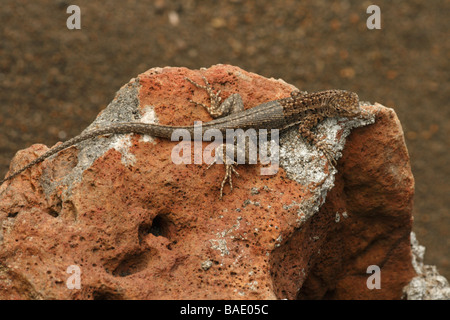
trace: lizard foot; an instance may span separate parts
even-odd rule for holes
[[[235,170],[234,166],[238,165],[236,164],[225,164],[225,175],[223,180],[222,181],[220,190],[220,194],[219,199],[222,200],[223,196],[223,188],[228,179],[228,181],[230,185],[230,190],[233,190],[232,177],[233,172],[236,176],[239,176],[239,173]]]
[[[220,191],[219,200],[222,200],[223,196],[223,190],[227,180],[230,186],[230,190],[233,190],[232,177],[233,173],[237,176],[239,176],[239,174],[235,168],[236,165],[237,166],[236,162],[231,164],[225,164],[225,174],[223,179],[221,183]],[[210,164],[207,168],[207,170],[214,164],[216,163],[215,160],[214,162]]]
[[[221,144],[216,148],[216,152],[214,160],[208,165],[207,170],[214,164],[219,162],[225,164],[225,174],[223,179],[221,183],[219,199],[222,200],[223,196],[223,189],[228,180],[230,186],[230,190],[233,190],[233,186],[232,179],[233,174],[239,177],[239,174],[235,168],[238,164],[230,157],[226,153],[226,144]]]
[[[194,85],[198,88],[206,90],[209,96],[210,100],[210,106],[191,100],[189,100],[190,102],[200,106],[204,107],[213,118],[215,118],[219,117],[223,115],[223,112],[220,107],[221,107],[221,103],[222,99],[220,96],[221,90],[217,91],[217,93],[213,90],[211,86],[205,76],[202,75],[202,78],[205,84],[206,85],[201,85],[189,78],[185,77],[185,79]]]
[[[317,149],[321,151],[325,156],[328,162],[332,167],[336,167],[337,163],[337,162],[332,151],[331,151],[329,146],[325,143],[323,141],[319,141],[316,145]]]

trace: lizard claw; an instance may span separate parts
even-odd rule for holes
[[[239,173],[235,170],[234,166],[238,165],[236,164],[232,163],[234,164],[225,164],[225,175],[223,180],[222,181],[220,190],[220,194],[219,199],[222,200],[223,196],[223,189],[227,179],[230,185],[230,190],[233,190],[232,177],[233,172],[236,176],[239,176]]]
[[[324,152],[325,155],[329,164],[333,167],[336,167],[337,163],[337,162],[333,155],[329,152]]]
[[[198,106],[201,106],[206,109],[208,108],[208,106],[204,104],[190,99],[189,102]]]
[[[316,146],[317,146],[318,150],[322,151],[322,152],[325,156],[330,166],[335,167],[337,164],[337,162],[334,156],[334,155],[327,144],[322,141],[324,140],[320,141],[319,141]]]
[[[225,164],[225,174],[223,179],[221,183],[220,190],[219,200],[222,200],[223,196],[223,190],[227,180],[230,186],[230,190],[233,190],[232,178],[233,172],[236,176],[240,176],[236,169],[235,170],[236,163],[231,163],[233,164]],[[216,163],[215,159],[211,164],[208,165],[207,170],[214,164]]]
[[[218,163],[219,158],[225,165],[225,174],[220,187],[220,192],[219,199],[222,200],[223,196],[223,190],[225,185],[228,181],[231,190],[233,190],[232,177],[233,173],[234,174],[239,177],[239,174],[235,168],[237,164],[234,160],[226,155],[226,144],[220,144],[216,149],[216,154],[214,160],[208,165],[207,170],[214,164]]]
[[[191,100],[189,100],[190,102],[200,106],[204,107],[213,118],[219,117],[223,115],[223,110],[221,110],[221,103],[222,99],[220,95],[222,90],[215,92],[205,76],[202,74],[202,78],[205,84],[206,85],[201,85],[189,78],[185,77],[186,80],[198,88],[206,90],[210,100],[210,106]]]

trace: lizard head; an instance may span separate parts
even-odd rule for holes
[[[361,108],[360,108],[358,95],[356,93],[343,90],[337,90],[333,96],[327,104],[340,116],[347,117],[353,117],[357,116],[361,114]]]

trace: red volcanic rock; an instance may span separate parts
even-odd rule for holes
[[[208,164],[173,164],[173,149],[180,143],[136,134],[103,136],[67,149],[0,186],[0,299],[376,299],[400,299],[403,287],[415,276],[411,263],[410,241],[412,201],[414,186],[401,126],[393,110],[376,105],[364,107],[368,115],[357,119],[331,118],[320,124],[317,129],[338,156],[343,151],[336,170],[328,166],[322,154],[299,138],[295,128],[280,137],[280,170],[274,175],[259,175],[263,165],[242,165],[237,167],[240,176],[233,179],[234,191],[225,186],[223,201],[217,199],[224,171],[220,164],[206,170]],[[89,128],[100,127],[111,122],[141,121],[172,125],[191,125],[194,120],[211,121],[207,112],[188,101],[209,102],[207,94],[186,81],[185,76],[201,83],[202,73],[223,97],[239,92],[247,109],[267,101],[286,97],[294,87],[281,80],[268,79],[229,65],[218,65],[204,70],[189,70],[185,68],[154,68],[142,74],[120,89],[115,98]],[[11,164],[11,172],[26,164],[48,149],[42,145],[35,145],[16,154]],[[369,290],[367,268],[372,265],[380,267],[381,288]]]
[[[271,260],[275,291],[278,297],[293,299],[401,299],[402,289],[415,275],[411,262],[410,235],[412,224],[412,211],[414,188],[414,181],[410,168],[408,154],[405,145],[401,126],[393,110],[377,105],[365,108],[376,115],[376,124],[354,129],[348,138],[342,158],[339,162],[334,188],[330,191],[324,204],[319,211],[298,230],[294,231],[292,236],[285,245],[277,249],[271,256]],[[366,281],[373,273],[366,270],[373,264],[380,268],[381,289],[368,290]]]

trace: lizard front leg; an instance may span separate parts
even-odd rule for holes
[[[302,137],[307,140],[310,144],[314,146],[325,155],[330,165],[334,166],[336,165],[336,161],[333,154],[330,149],[329,146],[324,143],[324,140],[319,140],[316,136],[311,130],[314,127],[321,121],[323,120],[323,116],[318,114],[314,114],[309,116],[304,119],[299,127],[299,132]]]
[[[208,106],[202,103],[197,102],[192,100],[190,102],[200,106],[204,107],[213,118],[218,118],[226,116],[233,113],[239,112],[244,110],[244,105],[241,96],[238,94],[232,94],[226,99],[221,103],[222,99],[220,96],[221,90],[218,90],[216,94],[211,86],[205,76],[201,76],[205,84],[206,85],[201,85],[190,79],[186,77],[185,79],[194,85],[198,88],[206,90],[209,96],[210,100],[210,105]]]

